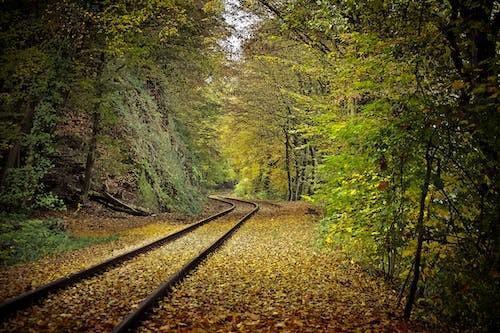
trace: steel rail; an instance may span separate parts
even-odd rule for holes
[[[11,313],[22,309],[44,298],[49,294],[64,288],[77,282],[101,273],[106,270],[143,253],[147,252],[167,243],[171,242],[179,238],[205,224],[227,214],[235,209],[234,203],[217,197],[209,197],[213,199],[231,205],[229,208],[194,223],[178,231],[122,254],[116,256],[94,265],[88,268],[58,279],[32,290],[11,298],[0,304],[0,322],[4,321]]]
[[[242,217],[238,221],[232,228],[209,246],[203,250],[194,258],[175,273],[166,281],[162,284],[138,305],[138,307],[134,310],[121,322],[113,329],[112,333],[122,333],[131,331],[138,326],[152,308],[157,304],[160,299],[165,297],[172,291],[175,286],[179,284],[206,259],[209,255],[213,253],[223,245],[243,224],[246,221],[259,210],[259,206],[255,203],[239,199],[224,197],[224,199],[231,200],[253,205],[253,209]]]

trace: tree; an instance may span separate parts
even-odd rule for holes
[[[311,195],[304,197],[324,206],[326,213],[323,225],[325,243],[341,245],[360,261],[375,269],[383,270],[388,280],[402,282],[402,295],[411,279],[404,315],[409,318],[417,298],[420,310],[424,308],[463,326],[495,327],[496,323],[491,309],[497,307],[490,290],[498,290],[498,207],[498,111],[497,53],[498,21],[498,3],[489,1],[306,1],[256,1],[253,8],[264,20],[247,45],[243,66],[251,66],[256,58],[264,60],[252,72],[253,77],[237,83],[250,90],[249,96],[239,97],[246,118],[272,119],[268,112],[283,120],[288,106],[293,120],[289,134],[300,137],[295,145],[299,152],[305,142],[316,151],[318,181]],[[295,148],[294,153],[296,178],[301,184],[301,159]],[[252,87],[271,84],[274,94]],[[280,122],[265,121],[263,126],[269,131]],[[235,155],[257,155],[250,150],[240,150]],[[285,149],[279,153],[285,161],[289,152]],[[472,323],[457,318],[478,318]],[[251,127],[246,131],[255,132],[264,130]],[[273,145],[278,148],[283,144],[276,140]],[[274,75],[266,76],[272,66]]]
[[[5,112],[15,113],[23,103],[26,116],[17,115],[13,123],[7,123],[10,137],[2,139],[2,191],[0,201],[14,211],[20,206],[37,207],[40,198],[49,196],[59,204],[58,196],[71,204],[88,197],[90,193],[104,189],[151,210],[177,209],[192,212],[200,209],[204,189],[220,174],[200,171],[196,163],[205,164],[206,169],[215,170],[216,161],[206,152],[215,149],[214,144],[199,145],[198,133],[214,134],[216,130],[207,122],[193,122],[207,112],[217,118],[218,106],[208,94],[211,85],[207,79],[222,62],[216,36],[224,32],[220,22],[221,8],[219,1],[69,1],[7,2],[2,4],[2,21],[8,33],[2,35],[2,86]],[[51,125],[40,128],[40,118]],[[46,147],[42,150],[37,140],[43,140]],[[43,105],[45,112],[37,111]]]

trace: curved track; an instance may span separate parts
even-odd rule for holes
[[[127,332],[137,326],[151,308],[163,297],[172,291],[173,287],[180,282],[212,253],[214,252],[226,242],[243,224],[247,220],[258,211],[259,207],[257,204],[237,199],[230,199],[232,200],[253,205],[254,208],[238,220],[236,224],[219,238],[206,248],[197,256],[191,260],[152,293],[132,312],[118,325],[113,329],[113,333],[118,333]]]
[[[203,261],[211,253],[215,251],[249,218],[259,209],[256,204],[235,199],[218,199],[232,206],[221,212],[147,245],[111,259],[87,269],[58,280],[12,299],[0,306],[0,319],[6,322],[0,326],[0,331],[19,331],[27,328],[37,331],[105,331],[124,332],[137,325],[147,312],[156,302],[167,294]],[[206,224],[217,219],[217,222]],[[25,307],[25,311],[17,311]]]
[[[209,222],[227,214],[234,210],[235,206],[233,203],[223,199],[213,197],[212,199],[220,201],[230,205],[230,207],[222,211],[190,225],[185,228],[140,247],[111,258],[103,262],[41,286],[33,290],[24,293],[10,299],[0,304],[0,320],[4,319],[7,315],[28,306],[37,301],[41,300],[49,294],[69,286],[77,282],[100,273],[114,266],[124,262],[138,255],[152,250],[162,245],[169,243],[182,236]]]

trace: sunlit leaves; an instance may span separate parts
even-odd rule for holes
[[[145,222],[129,221],[124,223],[123,219],[107,220],[92,218],[88,220],[73,220],[68,223],[72,232],[81,237],[92,236],[100,237],[118,235],[117,239],[109,243],[101,244],[79,250],[48,257],[35,262],[1,268],[0,281],[5,288],[1,288],[0,299],[4,300],[19,294],[25,291],[30,290],[79,270],[89,267],[94,264],[101,262],[112,256],[128,251],[135,247],[152,241],[160,236],[180,229],[183,225],[165,222],[140,226]]]

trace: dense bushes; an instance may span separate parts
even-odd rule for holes
[[[209,139],[215,133],[213,122],[202,121],[203,117],[217,117],[218,105],[209,94],[209,77],[220,64],[221,56],[216,43],[218,34],[223,31],[220,26],[221,7],[219,1],[123,1],[119,2],[65,1],[6,1],[1,3],[0,67],[1,102],[0,133],[0,159],[2,163],[2,176],[0,184],[0,204],[4,210],[55,209],[87,199],[92,191],[108,190],[125,200],[144,206],[152,211],[179,210],[192,213],[200,209],[204,189],[218,178],[220,169],[215,164],[217,149]],[[199,165],[206,165],[205,172],[198,171]]]
[[[234,114],[232,122],[242,124],[226,136],[238,139],[229,155],[247,193],[262,193],[262,187],[289,199],[304,198],[324,207],[326,216],[322,224],[323,245],[340,247],[373,271],[383,272],[387,279],[401,288],[406,299],[404,314],[408,318],[416,300],[418,317],[434,322],[445,319],[459,328],[477,330],[498,329],[499,255],[498,129],[500,125],[498,77],[498,4],[490,1],[275,1],[259,0],[255,10],[264,19],[253,37],[247,44],[244,62],[239,68],[238,78],[230,82],[228,109]]]

